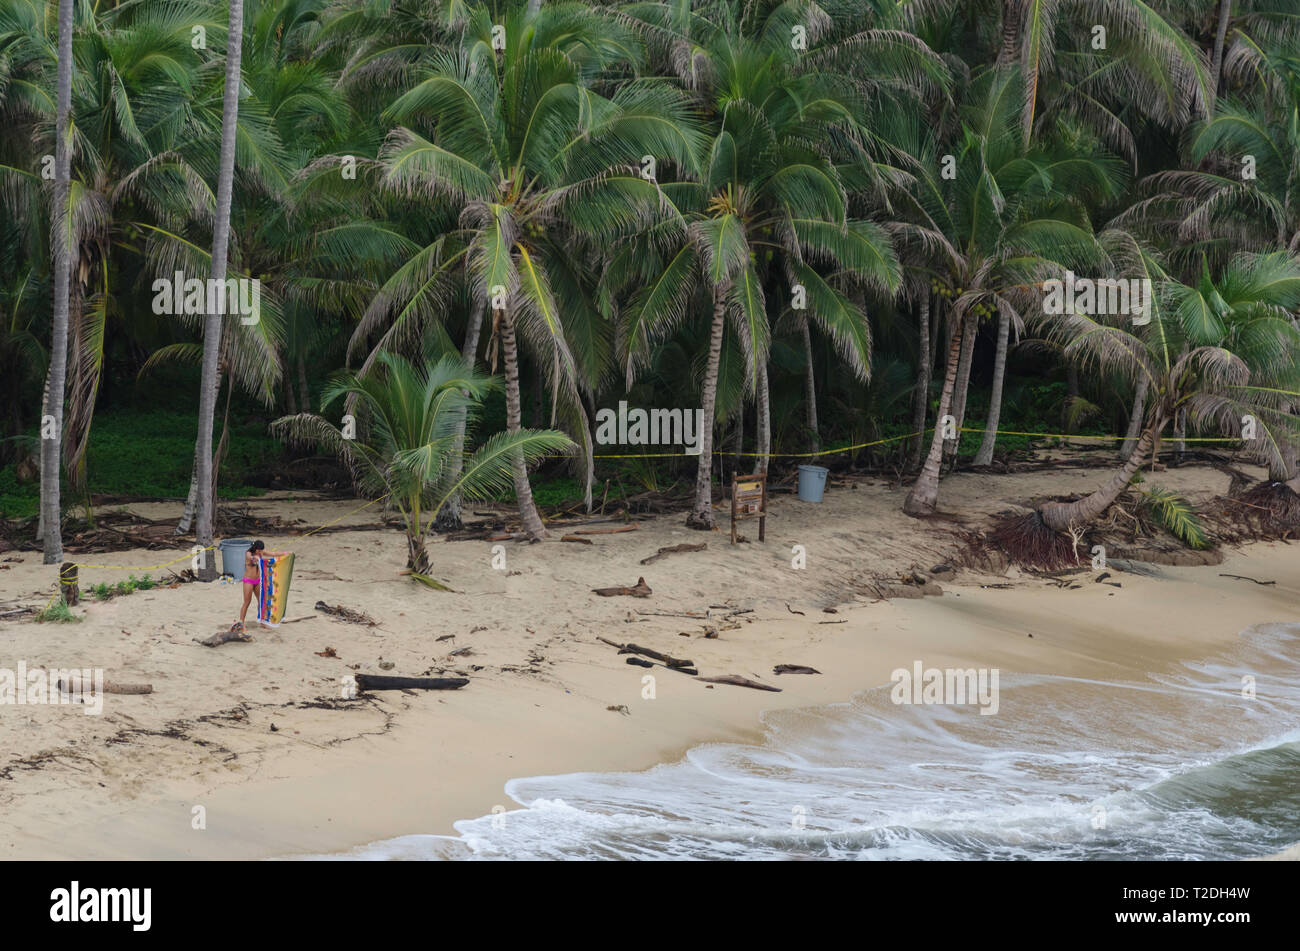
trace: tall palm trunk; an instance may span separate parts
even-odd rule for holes
[[[727,287],[719,286],[714,289],[714,306],[707,368],[701,394],[703,431],[701,435],[701,450],[697,469],[696,496],[693,509],[686,521],[688,527],[710,531],[714,526],[712,503],[712,464],[713,432],[722,340],[725,318]],[[740,415],[743,420],[743,407]]]
[[[229,437],[229,421],[230,405],[234,387],[233,377],[227,373],[227,398],[225,402],[223,418],[223,428],[214,454],[212,468],[212,480],[211,491],[215,500],[217,486],[219,482],[221,466],[228,447]]]
[[[920,465],[925,425],[927,416],[931,368],[930,300],[929,294],[925,293],[921,298],[918,311],[918,371],[914,401],[913,428],[916,433],[912,446],[912,465]]]
[[[924,515],[933,513],[937,504],[940,471],[944,447],[942,417],[950,414],[964,334],[960,320],[951,330],[945,375],[936,422],[929,451],[923,467],[904,502],[903,511],[910,515]]]
[[[311,412],[310,389],[308,383],[305,365],[305,357],[300,353],[297,360],[297,371],[300,400],[304,412]]]
[[[1186,410],[1181,409],[1176,412],[1174,423],[1175,464],[1180,465],[1184,462],[1186,450],[1186,427],[1187,417]]]
[[[1224,49],[1231,13],[1231,0],[1219,0],[1217,24],[1212,56],[1210,84],[1211,95],[1217,97],[1220,90]]]
[[[1067,398],[1065,402],[1061,424],[1063,430],[1069,432],[1074,428],[1075,412],[1080,396],[1080,384],[1077,364],[1070,360],[1065,361],[1067,392]],[[1064,445],[1070,445],[1070,439],[1064,439]]]
[[[956,421],[957,433],[956,438],[950,443],[944,445],[944,459],[950,465],[955,464],[965,419],[965,414],[978,324],[976,318],[968,317],[964,319],[964,330],[951,412]]]
[[[815,374],[810,329],[806,318],[802,326],[802,331],[806,360],[805,400],[806,406],[806,424],[811,436],[811,448],[814,453],[818,453],[820,449],[820,439],[816,398]]]
[[[243,0],[230,0],[229,11],[222,132],[218,177],[217,204],[214,222],[210,278],[220,284],[226,278],[231,211],[242,40]],[[204,341],[197,441],[197,482],[198,486],[196,544],[206,548],[213,544],[213,524],[214,508],[212,462],[212,442],[215,408],[219,384],[218,361],[222,332],[222,314],[209,312],[204,318]],[[213,581],[217,576],[216,557],[210,552],[205,552],[198,575],[200,580]]]
[[[1020,24],[1021,13],[1020,0],[1002,0],[1002,38],[997,62],[999,66],[1011,65],[1018,61],[1020,52],[1019,46]]]
[[[757,386],[756,427],[757,425],[756,450],[753,472],[757,473],[765,471],[768,465],[768,456],[771,450],[771,428],[769,379],[767,366],[765,362],[759,368]]]
[[[473,367],[476,359],[485,302],[479,301],[471,312],[462,349],[462,358],[468,367]],[[457,492],[448,498],[442,509],[435,518],[434,530],[443,533],[459,530],[463,527],[461,511],[461,494]],[[454,448],[450,464],[452,483],[458,478],[462,470],[467,416],[467,408],[460,408],[455,426]],[[463,395],[468,396],[467,391],[462,391]]]
[[[983,439],[974,461],[975,465],[986,466],[992,463],[993,455],[999,423],[1007,357],[1010,322],[1010,313],[1001,309],[999,318],[997,344],[996,348],[990,401]]]
[[[71,121],[70,108],[72,73],[73,0],[60,0],[58,19],[58,67],[56,117],[55,208],[51,217],[55,254],[55,279],[51,352],[45,387],[43,415],[53,419],[53,438],[46,438],[42,419],[40,520],[44,564],[56,564],[62,561],[60,482],[68,340],[70,280],[73,263],[72,221],[69,213],[71,162]]]
[[[1102,487],[1085,497],[1072,502],[1048,502],[1039,509],[1044,523],[1054,531],[1064,531],[1088,525],[1110,507],[1129,484],[1137,470],[1145,463],[1155,443],[1156,435],[1165,426],[1163,420],[1143,431],[1130,457],[1123,465]]]
[[[521,403],[518,352],[513,314],[507,309],[502,315],[500,326],[504,367],[507,417],[507,428],[510,433],[521,432]],[[533,499],[525,461],[521,452],[513,458],[514,484],[523,531],[535,540],[548,536]]]
[[[1146,399],[1149,386],[1149,378],[1144,373],[1138,380],[1126,435],[1120,450],[1120,457],[1121,461],[1127,460],[1133,451],[1138,437],[1145,414]]]

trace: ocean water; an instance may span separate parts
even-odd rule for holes
[[[1225,859],[1271,854],[1300,840],[1300,624],[1273,624],[1248,629],[1229,650],[1169,673],[1105,681],[1039,676],[1001,676],[999,712],[983,717],[975,706],[894,705],[888,684],[862,691],[846,703],[767,714],[759,744],[707,744],[691,749],[681,761],[634,773],[586,773],[516,779],[505,790],[523,808],[456,823],[457,836],[411,835],[376,843],[335,859],[1009,859]]]

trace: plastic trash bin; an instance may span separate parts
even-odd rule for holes
[[[825,486],[828,474],[828,468],[812,465],[798,465],[798,476],[797,497],[803,501],[819,503],[822,501]]]
[[[248,539],[227,539],[220,542],[219,547],[221,555],[221,572],[239,579],[243,577],[245,554],[252,545],[252,541]]]

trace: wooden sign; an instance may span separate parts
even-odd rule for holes
[[[745,476],[733,475],[731,495],[731,542],[735,545],[738,541],[737,522],[742,519],[755,517],[759,518],[759,542],[765,542],[765,526],[767,511],[766,471],[753,475]]]

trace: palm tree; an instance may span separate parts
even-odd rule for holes
[[[602,370],[602,350],[607,346],[578,247],[608,247],[619,235],[637,231],[659,198],[655,185],[635,172],[643,154],[662,156],[666,162],[690,162],[694,145],[683,99],[662,83],[629,80],[606,97],[591,87],[597,73],[636,66],[637,37],[617,20],[579,4],[561,3],[540,8],[516,2],[495,25],[485,7],[470,10],[459,48],[436,54],[419,71],[416,83],[387,109],[386,117],[403,124],[391,133],[379,157],[386,186],[407,198],[427,199],[452,212],[455,224],[406,262],[381,289],[353,335],[354,351],[378,328],[388,326],[370,355],[416,337],[423,323],[442,314],[459,281],[469,283],[476,306],[487,305],[492,317],[489,353],[502,359],[508,427],[514,433],[521,427],[520,344],[547,376],[553,413],[581,445],[590,505],[591,436],[580,390],[593,389]],[[537,539],[547,534],[533,500],[523,458],[515,462],[515,489],[524,530]]]
[[[46,565],[62,562],[60,488],[60,465],[64,412],[65,378],[68,344],[69,300],[74,248],[71,236],[72,226],[70,177],[73,133],[71,114],[73,7],[73,0],[59,0],[58,68],[54,207],[51,216],[55,264],[53,331],[44,403],[45,419],[53,421],[53,438],[42,432],[41,455],[41,531],[43,535],[43,560]]]
[[[75,71],[94,80],[76,84],[71,105],[78,139],[75,160],[71,164],[70,229],[76,268],[69,289],[66,424],[61,427],[64,463],[71,489],[85,491],[87,447],[112,323],[136,334],[151,320],[141,320],[131,269],[154,257],[160,243],[189,249],[191,240],[183,226],[188,223],[207,234],[214,197],[200,170],[213,165],[217,121],[207,80],[212,71],[191,44],[191,21],[177,19],[171,11],[129,5],[78,12]],[[0,22],[0,47],[14,71],[9,81],[0,82],[0,113],[8,126],[31,137],[54,118],[47,113],[47,98],[32,93],[56,66],[57,55],[46,47],[38,5],[27,0],[6,0]],[[260,156],[266,150],[257,129],[241,125],[246,150]],[[19,185],[25,176],[20,168],[0,166],[0,175]],[[256,159],[251,164],[260,175],[264,170]],[[14,205],[12,188],[2,192]],[[195,9],[201,23],[207,11]]]
[[[228,255],[240,78],[240,65],[243,30],[243,0],[230,0],[227,36],[225,91],[211,262],[210,279],[217,282],[225,281]],[[221,313],[207,313],[204,321],[202,374],[200,393],[196,464],[196,477],[198,492],[196,542],[201,547],[212,546],[215,501],[212,472],[212,440],[216,402],[220,380],[218,373],[223,324]],[[215,557],[204,557],[199,573],[200,580],[215,580],[217,573]]]
[[[450,498],[488,499],[512,488],[514,461],[518,456],[530,463],[576,447],[559,431],[523,429],[492,435],[473,454],[463,457],[457,432],[467,415],[472,422],[483,398],[499,386],[499,380],[479,374],[455,355],[418,365],[385,351],[380,353],[367,373],[345,372],[326,385],[321,403],[325,410],[340,399],[354,399],[359,411],[357,439],[350,439],[322,416],[304,413],[275,420],[271,430],[294,441],[310,443],[338,457],[350,466],[362,494],[387,497],[402,515],[408,544],[407,568],[419,576],[427,576],[430,565],[424,539]]]
[[[1148,399],[1141,433],[1128,459],[1099,490],[1072,502],[1048,502],[1038,509],[1044,524],[1056,532],[1086,527],[1110,506],[1127,487],[1135,472],[1157,453],[1165,428],[1183,411],[1194,425],[1228,436],[1240,436],[1246,415],[1256,422],[1255,452],[1273,460],[1295,436],[1298,421],[1285,406],[1300,396],[1297,364],[1300,359],[1300,334],[1291,315],[1300,304],[1300,259],[1282,252],[1234,257],[1214,281],[1206,265],[1195,287],[1170,280],[1152,255],[1132,242],[1128,273],[1152,281],[1155,289],[1149,324],[1137,329],[1106,323],[1086,314],[1066,314],[1044,317],[1048,336],[1063,344],[1067,357],[1148,381]]]
[[[840,52],[832,46],[813,51],[805,61],[790,50],[791,11],[769,3],[733,8],[723,3],[699,15],[681,5],[631,5],[628,11],[641,17],[651,38],[668,48],[667,56],[707,113],[708,133],[697,179],[663,183],[662,190],[672,204],[670,214],[625,247],[606,269],[606,297],[631,291],[621,314],[622,357],[628,386],[655,344],[670,336],[693,313],[708,313],[708,349],[700,390],[703,426],[694,505],[686,525],[703,530],[712,529],[712,463],[719,377],[728,325],[745,361],[745,389],[756,395],[758,468],[765,468],[771,430],[767,355],[774,316],[792,310],[775,302],[800,296],[809,316],[833,342],[839,354],[864,381],[870,369],[871,334],[862,305],[849,290],[866,284],[892,294],[902,278],[888,235],[876,224],[850,215],[847,189],[835,160],[860,148],[864,140],[854,87],[834,68]]]
[[[903,240],[930,246],[936,274],[932,287],[949,305],[948,357],[937,417],[953,416],[960,436],[965,399],[963,376],[968,380],[978,319],[997,314],[999,349],[994,365],[1004,367],[1009,329],[1024,326],[1024,315],[1042,302],[1038,284],[1062,266],[1080,264],[1097,257],[1087,213],[1072,195],[1115,195],[1119,167],[1103,153],[1086,155],[1023,147],[1017,129],[1024,86],[1015,70],[1002,70],[986,74],[974,88],[952,151],[952,162],[922,161],[907,169],[913,186],[898,199],[908,223],[899,228]],[[904,511],[917,516],[932,513],[937,505],[940,469],[945,454],[955,453],[957,439],[946,439],[945,425],[936,425],[925,462],[904,503]],[[1001,389],[994,391],[986,430],[996,430],[1000,420]],[[921,143],[914,154],[938,158],[941,150],[934,144]],[[953,177],[944,177],[945,163]]]
[[[1131,129],[1119,116],[1131,106],[1175,129],[1206,111],[1215,94],[1198,49],[1178,26],[1142,0],[1112,0],[1103,4],[1087,0],[1002,0],[1002,43],[997,62],[1001,67],[1019,66],[1026,80],[1020,127],[1023,143],[1028,144],[1037,125],[1054,112],[1063,111],[1087,120],[1114,151],[1136,158]],[[1098,26],[1106,31],[1104,44],[1095,45]],[[1062,43],[1069,43],[1074,49],[1057,50]]]

